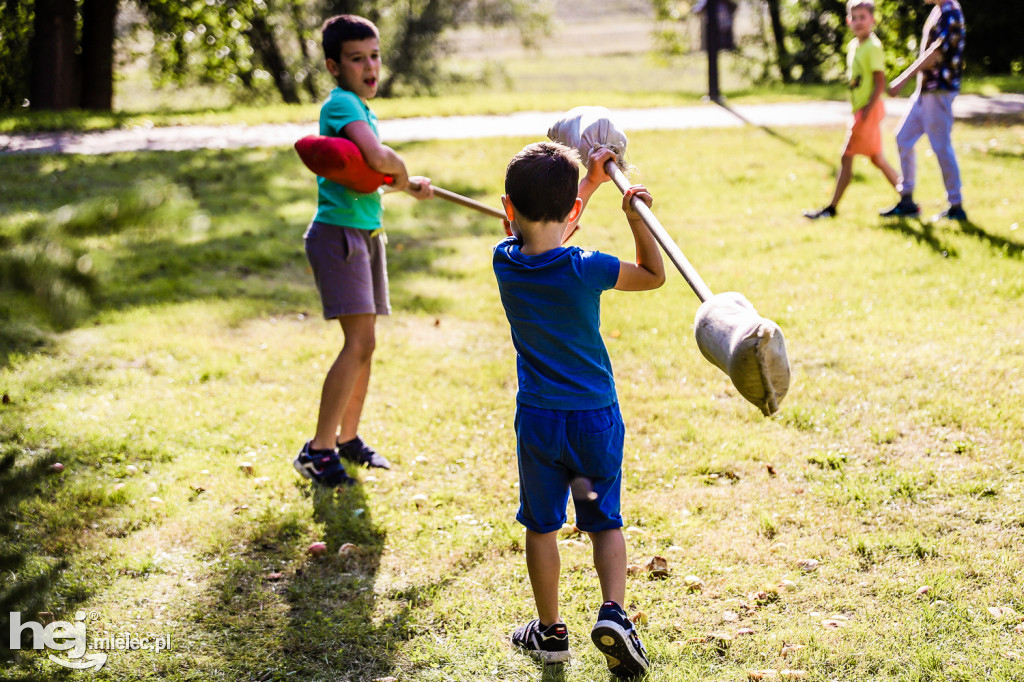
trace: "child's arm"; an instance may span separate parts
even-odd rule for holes
[[[344,126],[342,133],[358,146],[368,165],[375,170],[390,176],[394,179],[390,186],[396,190],[402,190],[419,199],[431,198],[433,194],[429,179],[418,176],[410,178],[403,160],[393,149],[381,143],[366,121],[354,121]],[[409,182],[416,184],[419,188],[413,189]]]
[[[916,60],[902,73],[889,84],[888,91],[889,96],[894,97],[901,91],[909,80],[915,77],[921,70],[932,67],[942,57],[941,50],[943,41],[937,40]]]
[[[636,248],[636,263],[620,262],[619,274],[614,288],[623,291],[641,291],[655,289],[661,286],[665,280],[665,270],[660,250],[653,235],[643,222],[640,216],[632,207],[632,200],[634,196],[644,202],[648,207],[652,205],[654,199],[643,185],[634,185],[624,194],[622,206],[634,236]]]
[[[612,150],[605,148],[599,148],[592,151],[589,158],[587,175],[580,182],[577,196],[583,201],[583,206],[578,217],[568,224],[562,238],[562,244],[566,243],[579,228],[580,218],[590,198],[601,184],[610,180],[610,176],[605,172],[604,167],[606,161],[615,159],[615,154]]]

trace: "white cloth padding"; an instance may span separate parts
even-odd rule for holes
[[[764,415],[769,416],[779,410],[779,404],[788,391],[790,380],[790,370],[783,333],[777,324],[759,315],[752,305],[741,293],[725,292],[712,296],[699,307],[695,319],[695,334],[698,347],[707,359],[726,373],[742,396],[761,409]]]
[[[618,165],[625,169],[623,158],[627,144],[627,137],[610,119],[611,112],[607,108],[599,106],[580,106],[572,109],[562,118],[548,129],[548,138],[577,150],[584,165],[588,164],[590,153],[595,147],[610,148],[615,152]]]

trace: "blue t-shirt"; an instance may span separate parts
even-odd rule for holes
[[[617,399],[610,360],[600,333],[600,296],[603,291],[613,288],[618,278],[620,263],[614,256],[575,247],[562,247],[534,256],[522,254],[520,240],[510,237],[495,246],[493,253],[493,268],[517,353],[518,401],[531,406],[547,409],[576,410],[598,409],[613,404]]]
[[[376,230],[382,226],[382,209],[379,190],[366,194],[357,192],[322,177],[318,177],[318,207],[314,220],[333,225],[369,230]],[[376,116],[362,99],[350,91],[336,86],[322,105],[320,113],[320,135],[343,138],[342,129],[348,124],[357,121],[366,121],[379,139]]]

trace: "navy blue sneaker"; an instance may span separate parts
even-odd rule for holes
[[[390,469],[390,464],[388,460],[373,449],[365,444],[358,435],[354,439],[337,445],[339,455],[345,459],[364,466],[386,469]]]
[[[920,215],[920,207],[909,196],[903,196],[898,203],[889,209],[880,211],[880,216],[885,217],[893,217],[897,218],[906,217],[916,217]]]
[[[511,643],[533,657],[546,663],[557,663],[567,661],[570,657],[568,634],[566,624],[558,623],[543,628],[538,618],[514,630],[511,636]]]
[[[939,214],[935,219],[946,219],[961,222],[967,221],[967,215],[961,204],[954,204],[949,206],[946,210]]]
[[[837,209],[831,205],[818,210],[803,210],[803,216],[811,220],[826,219],[837,217]]]
[[[645,649],[626,613],[616,602],[608,601],[601,605],[597,621],[590,636],[597,648],[604,654],[611,673],[621,678],[632,678],[642,675],[647,671],[649,664]]]
[[[300,475],[317,483],[329,487],[334,487],[344,485],[352,485],[357,481],[348,476],[340,461],[338,454],[334,449],[311,449],[311,441],[307,441],[298,455],[293,461],[293,465]]]

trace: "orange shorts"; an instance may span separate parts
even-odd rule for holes
[[[873,156],[882,153],[881,124],[885,116],[885,109],[882,101],[878,100],[870,110],[865,107],[855,112],[853,122],[849,130],[844,149],[843,156],[853,156],[858,155]]]

